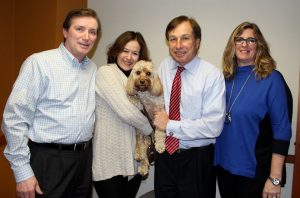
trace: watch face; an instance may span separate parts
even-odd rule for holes
[[[275,185],[279,185],[280,182],[279,179],[275,178],[273,178],[273,184]]]
[[[281,182],[278,178],[274,178],[270,177],[269,178],[273,185],[277,186],[277,185],[281,184]]]

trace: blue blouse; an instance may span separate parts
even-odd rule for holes
[[[272,144],[273,141],[282,142],[289,142],[291,135],[291,124],[289,120],[286,93],[283,79],[280,73],[275,70],[266,78],[259,80],[255,78],[254,66],[246,66],[242,67],[238,67],[236,74],[233,80],[226,80],[226,93],[227,111],[231,108],[230,114],[231,116],[231,123],[225,123],[221,135],[217,138],[215,154],[215,164],[234,174],[252,178],[256,177],[258,160],[262,158],[259,154],[258,150],[262,150],[265,145],[259,143],[261,137],[267,138],[267,135],[262,135],[265,131],[260,130],[260,124],[265,117],[269,116],[271,127],[271,132],[270,141],[271,153],[274,146],[279,144]],[[231,91],[232,93],[230,102],[228,105]],[[245,81],[250,76],[249,81]],[[239,92],[241,93],[236,99]],[[235,103],[231,105],[235,99]],[[240,89],[244,86],[241,92]],[[232,85],[234,81],[234,87]]]

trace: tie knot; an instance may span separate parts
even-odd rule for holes
[[[181,72],[186,68],[179,66],[178,67],[177,73],[180,74],[181,74]]]

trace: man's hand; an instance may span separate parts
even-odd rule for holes
[[[35,192],[39,194],[43,194],[43,193],[40,188],[38,184],[38,182],[35,176],[34,176],[30,178],[21,182],[17,183],[16,188],[18,197],[23,198],[35,198]]]
[[[159,112],[155,112],[153,123],[156,128],[158,128],[158,129],[163,131],[166,130],[167,124],[169,120],[168,114],[164,111],[157,111]]]

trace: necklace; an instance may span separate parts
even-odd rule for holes
[[[234,99],[231,105],[229,107],[230,101],[231,103],[232,94],[235,82],[235,79],[233,79],[233,81],[230,94],[229,99],[227,106],[227,108],[225,109],[227,109],[225,117],[225,123],[227,124],[231,123],[232,119],[231,112],[231,110],[235,103],[237,99],[240,95],[248,81],[249,80],[252,73],[252,71],[248,76],[246,80],[244,82],[238,93]]]

